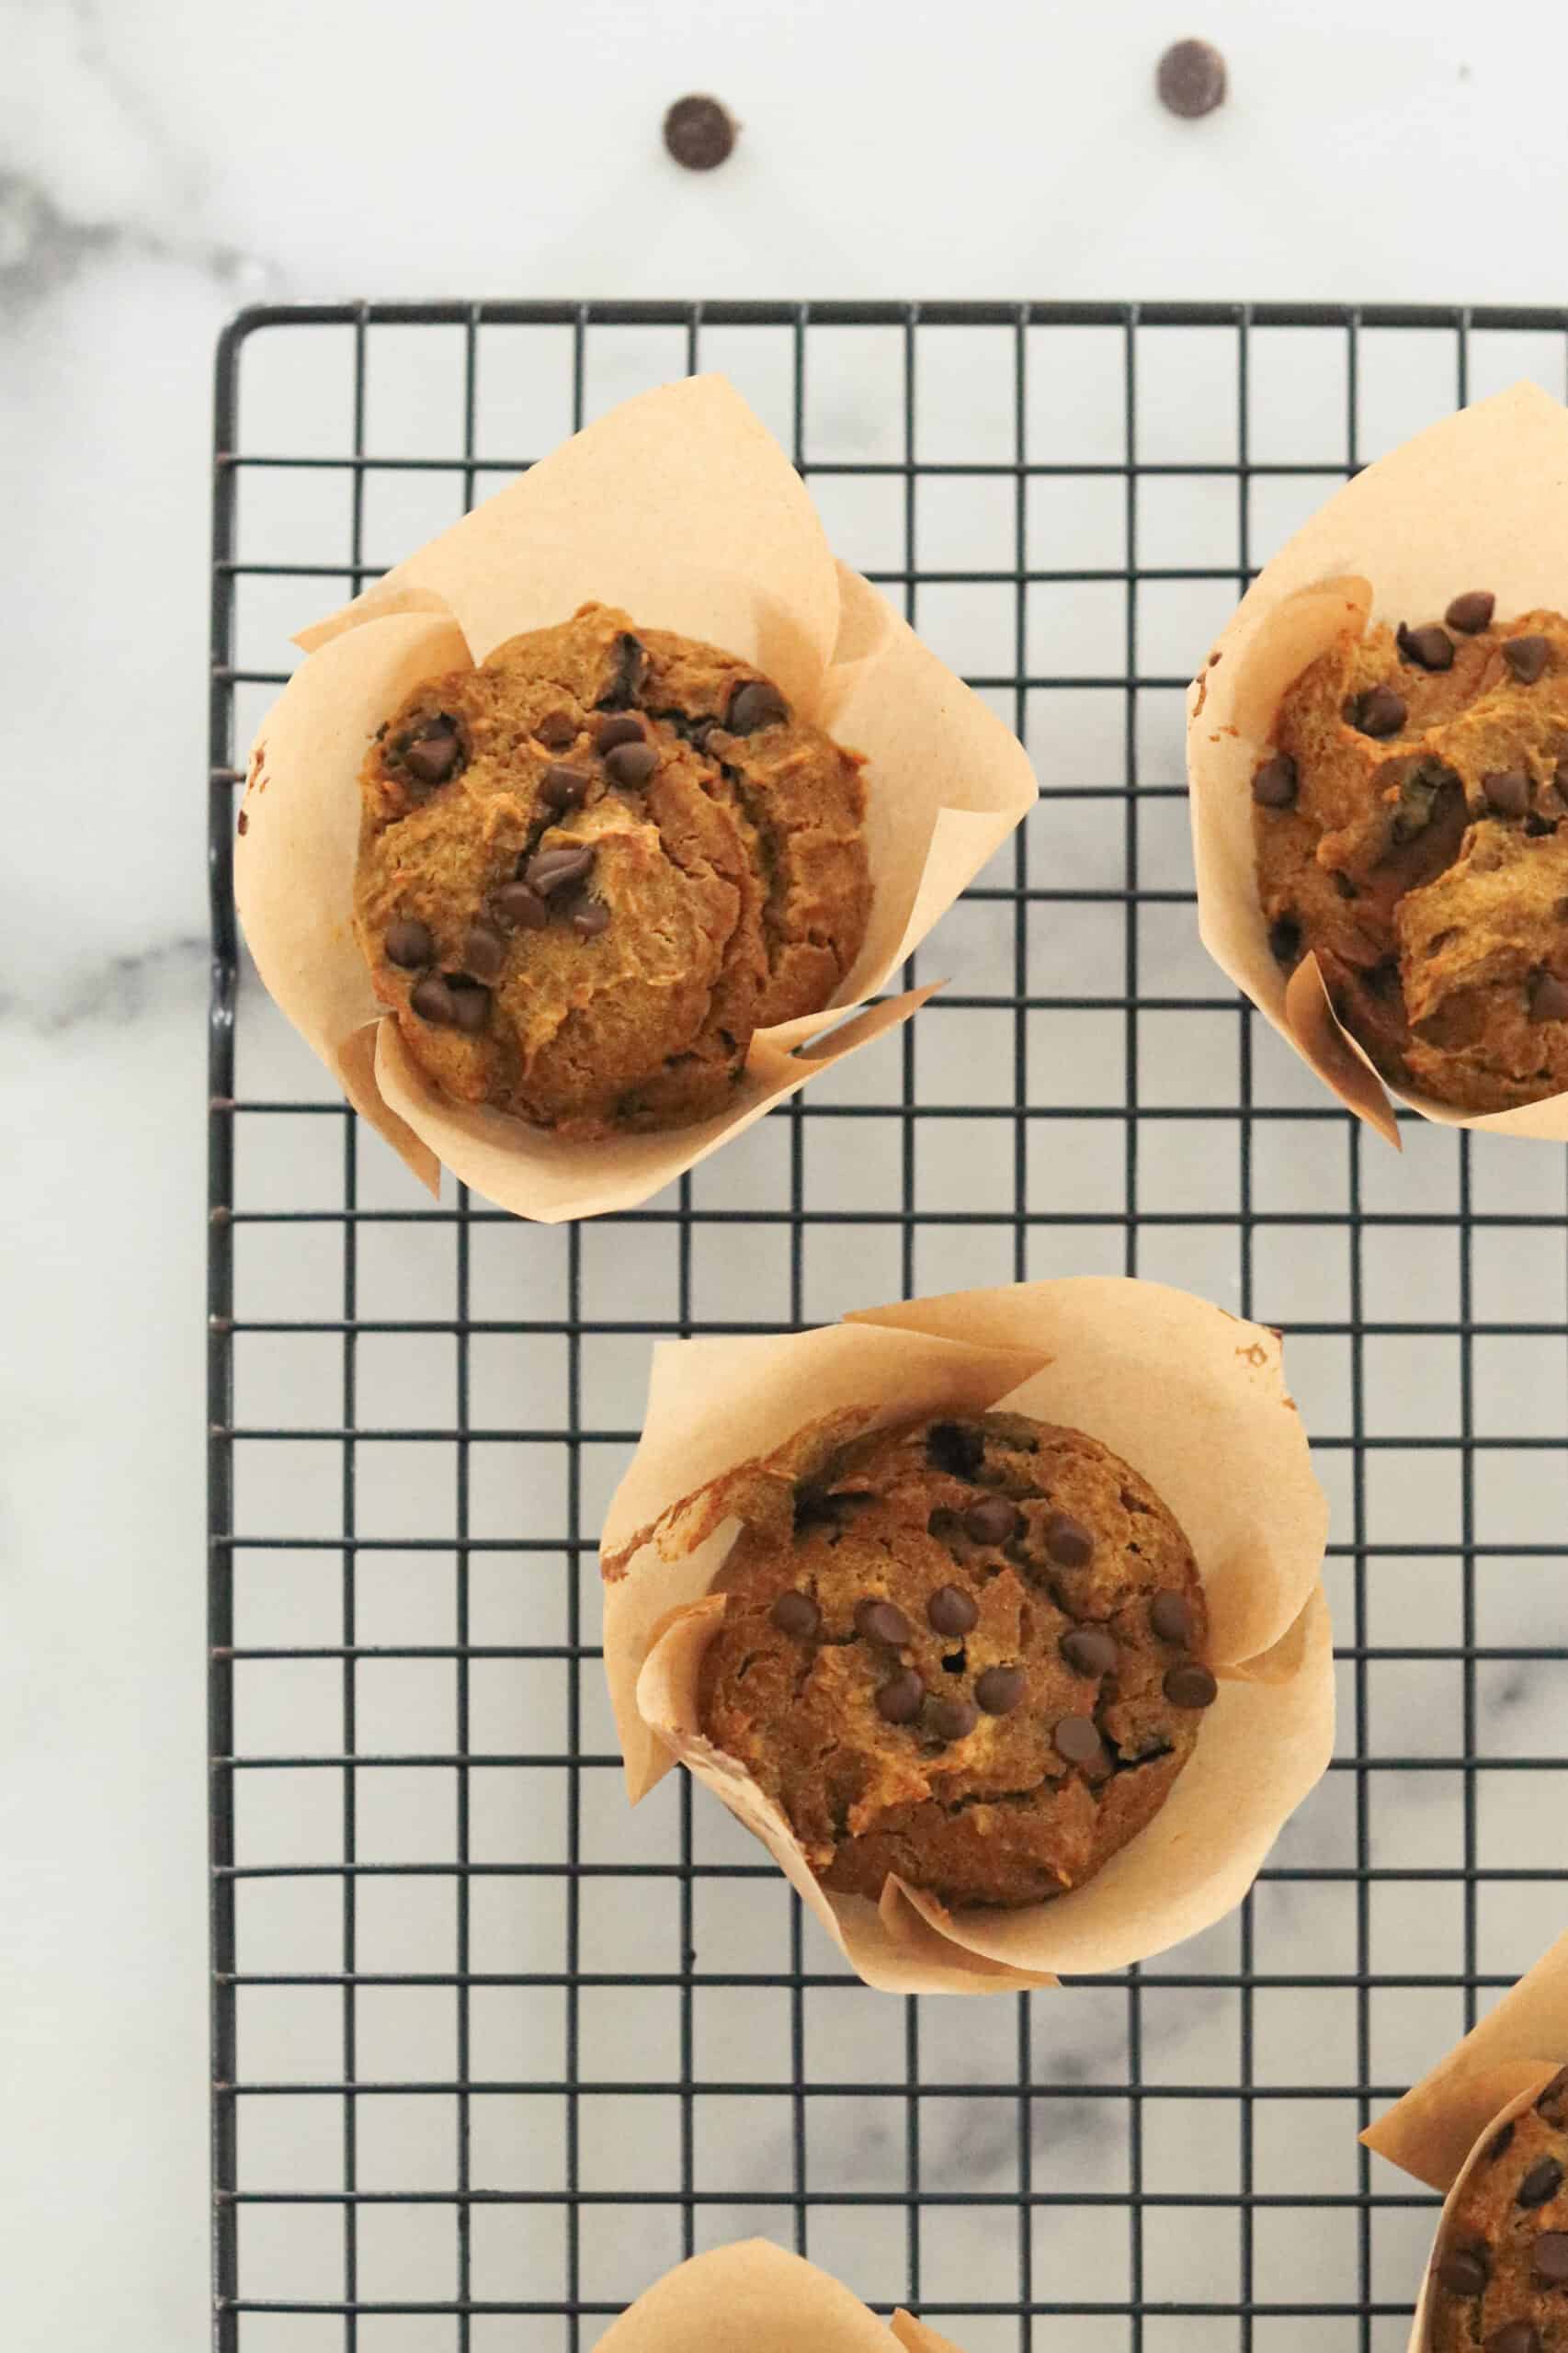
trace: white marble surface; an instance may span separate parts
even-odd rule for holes
[[[133,2353],[199,2343],[206,2302],[202,1584],[203,830],[208,446],[212,339],[240,302],[360,294],[1230,296],[1549,301],[1559,298],[1565,30],[1455,4],[1214,5],[1197,27],[1149,0],[1080,13],[985,0],[950,13],[866,1],[500,10],[484,0],[0,0],[0,510],[9,754],[0,1047],[18,1166],[3,1213],[8,1349],[0,1544],[0,2242],[8,2344]],[[1256,2291],[1335,2302],[1357,2293],[1353,2214],[1259,2211]],[[1258,2079],[1345,2082],[1358,2065],[1346,1996],[1257,1995]],[[1143,2063],[1153,2081],[1234,2080],[1236,1997],[1198,1989],[1144,1995]],[[1345,1884],[1292,1883],[1259,1896],[1258,1967],[1354,1967],[1354,1895]],[[1379,1754],[1454,1755],[1460,1723],[1456,1668],[1374,1668],[1368,1734]],[[1145,2288],[1156,2301],[1234,2297],[1234,2220],[1200,2209],[1150,2216]],[[1347,2107],[1262,2103],[1256,2163],[1280,2187],[1354,2188]],[[1458,1777],[1438,1771],[1375,1781],[1371,1830],[1380,1861],[1454,1863]],[[1126,2066],[1124,1997],[1096,1993],[1036,2007],[1037,2077],[1118,2079]],[[925,2234],[924,2290],[935,2300],[1013,2293],[1013,2218],[975,2208]],[[903,2014],[849,1994],[812,1995],[813,2072],[902,2081]],[[1386,1339],[1369,1352],[1369,1394],[1387,1433],[1452,1427],[1453,1352]],[[1007,2101],[927,2112],[926,2181],[1006,2188],[1015,2126]],[[1460,1949],[1455,1889],[1372,1892],[1374,1964],[1441,1972]],[[929,2077],[1012,2081],[1017,2014],[1009,2004],[934,2009],[921,2027]],[[1125,2266],[1123,2217],[1091,2206],[1035,2244],[1041,2292],[1094,2300]],[[1477,1674],[1482,1748],[1550,1756],[1560,1719],[1548,1674],[1502,1664]],[[873,2296],[903,2290],[903,2215],[826,2208],[813,2218],[812,2250]],[[655,141],[663,105],[689,87],[716,89],[746,125],[735,162],[707,181],[674,172]],[[1197,127],[1162,117],[1147,86],[1165,41],[1199,29],[1231,58],[1233,103]],[[1229,2187],[1237,2158],[1190,2109],[1153,2101],[1143,2126],[1148,2186]],[[1380,1572],[1369,1638],[1394,1643],[1457,1632],[1452,1567],[1415,1562]],[[869,2102],[810,2158],[813,2184],[902,2181],[903,2109]],[[1373,1534],[1450,1535],[1457,1499],[1422,1458],[1386,1456],[1369,1484]],[[1477,1413],[1499,1430],[1561,1427],[1560,1350],[1481,1368]],[[786,2071],[789,2049],[747,1995],[704,1995],[699,2071]],[[1372,2076],[1403,2081],[1454,2028],[1456,1995],[1377,1996]],[[1040,2129],[1036,2186],[1123,2182],[1125,2114],[1107,2102],[1103,2131]],[[1407,345],[1369,386],[1369,447],[1441,405],[1447,359]],[[1480,1966],[1521,1967],[1558,1923],[1551,1887],[1488,1891]],[[1365,1268],[1369,1314],[1453,1295],[1452,1259],[1394,1236]],[[1538,1268],[1478,1245],[1476,1313],[1562,1315],[1560,1247]],[[1482,1781],[1483,1858],[1540,1866],[1541,1779]],[[625,2188],[669,2178],[666,2143],[593,2110],[583,2177]],[[592,2066],[671,2068],[669,2018],[620,2002],[593,2018]],[[584,2250],[583,2295],[624,2296],[673,2253],[638,2219]],[[1477,1201],[1562,1211],[1557,1154],[1477,1153]],[[1423,1136],[1402,1171],[1367,1165],[1371,1206],[1452,1205],[1453,1145]],[[1310,1318],[1343,1272],[1259,1236],[1259,1305]],[[1550,1537],[1561,1524],[1557,1459],[1535,1487],[1479,1492],[1502,1541]],[[1325,1338],[1296,1351],[1297,1392],[1321,1430],[1345,1428],[1344,1347]],[[738,1889],[712,1932],[744,1969],[777,1951],[774,1891]],[[1291,1836],[1290,1861],[1346,1860],[1353,1781],[1335,1776]],[[1143,1265],[1224,1294],[1235,1270],[1203,1228],[1172,1228]],[[789,2101],[778,2100],[720,2177],[758,2190],[788,2180]],[[1488,1586],[1482,1640],[1540,1639],[1542,1572]],[[517,2234],[475,2292],[549,2294],[560,2243]],[[1319,1174],[1305,1131],[1262,1176],[1281,1205],[1343,1182],[1342,1144]],[[1375,2292],[1406,2295],[1422,2223],[1379,2217]],[[246,2327],[247,2353],[336,2347],[336,2324],[279,2319]],[[846,376],[836,424],[863,449],[885,428],[883,392]],[[256,1745],[321,1745],[304,1694],[250,1728]],[[250,1008],[252,1068],[309,1087],[291,1046]],[[420,2294],[416,2219],[374,2259],[390,2293]],[[1201,379],[1165,412],[1179,450],[1211,447]],[[445,2348],[435,2322],[367,2321],[361,2346]],[[322,430],[307,382],[270,386],[299,448]],[[1145,968],[1200,992],[1202,964],[1174,929]],[[390,1640],[430,1639],[394,1578],[379,1599]],[[556,2347],[551,2323],[488,2323],[474,2344]],[[1171,1964],[1197,1974],[1236,1965],[1233,1925]],[[824,1267],[808,1313],[845,1304],[865,1262]],[[1280,381],[1281,432],[1320,420],[1315,392]],[[986,986],[984,927],[957,920],[963,977]],[[312,2064],[299,2019],[275,2026],[277,2073]],[[293,2217],[272,2257],[309,2276],[313,2241]],[[1212,2343],[1212,2325],[1151,2322],[1145,2345]],[[736,1200],[773,1182],[763,1148],[725,1177]],[[1348,2323],[1272,2325],[1318,2347],[1355,2343]],[[259,1150],[246,1176],[297,1190],[301,1169]],[[607,1418],[635,1394],[635,1366],[605,1365]],[[1150,1183],[1192,1179],[1151,1131]],[[724,1824],[700,1820],[699,1855],[738,1856]],[[957,2328],[970,2347],[1014,2343],[1010,2323]],[[625,1836],[618,1808],[592,1808],[588,1838]],[[1268,1062],[1259,1083],[1290,1101],[1295,1072]],[[1497,347],[1487,369],[1562,366]],[[1121,2324],[1099,2323],[1071,2341],[1119,2347]],[[712,2236],[760,2219],[710,2209]],[[415,1694],[387,1699],[403,1738]],[[277,1966],[301,1966],[296,1919]]]

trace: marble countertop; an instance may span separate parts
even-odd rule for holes
[[[1459,1],[1319,0],[1311,8],[1214,0],[1199,26],[1148,0],[1095,11],[979,0],[960,11],[915,11],[889,1],[587,0],[560,12],[498,10],[487,0],[290,0],[217,9],[188,0],[0,0],[10,98],[0,131],[0,514],[10,782],[0,970],[0,1066],[20,1153],[1,1219],[7,1309],[0,1665],[0,2212],[11,2343],[142,2353],[199,2343],[207,2308],[202,1436],[205,932],[203,813],[210,360],[219,327],[240,304],[365,295],[1208,297],[1558,301],[1568,23],[1515,28]],[[1226,51],[1233,96],[1209,121],[1176,123],[1151,99],[1153,63],[1168,40],[1198,30]],[[677,173],[657,143],[664,106],[692,87],[718,92],[744,124],[733,162],[710,178]]]

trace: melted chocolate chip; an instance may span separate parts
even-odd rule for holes
[[[1532,2209],[1547,2203],[1555,2197],[1563,2180],[1562,2165],[1555,2159],[1547,2155],[1536,2161],[1524,2175],[1516,2192],[1516,2204],[1523,2209]]]
[[[410,1001],[412,1008],[418,1017],[435,1026],[455,1026],[457,1021],[456,996],[447,981],[439,974],[430,973],[417,983],[412,992]]]
[[[1496,2163],[1506,2153],[1512,2143],[1516,2132],[1515,2121],[1510,2121],[1502,2127],[1488,2147],[1486,2154],[1488,2163]]]
[[[1149,1618],[1152,1630],[1160,1640],[1184,1645],[1190,1643],[1194,1628],[1194,1615],[1185,1594],[1173,1590],[1164,1590],[1154,1596],[1150,1604]]]
[[[918,1716],[925,1702],[925,1688],[917,1673],[907,1667],[882,1684],[876,1692],[875,1702],[879,1712],[889,1723],[903,1724],[911,1722]]]
[[[586,938],[600,936],[608,927],[611,919],[609,907],[603,901],[585,899],[574,909],[570,918],[573,929],[581,937]]]
[[[1102,1628],[1085,1626],[1074,1629],[1062,1639],[1060,1648],[1062,1655],[1074,1671],[1081,1676],[1096,1678],[1113,1671],[1118,1662],[1118,1647],[1112,1636]]]
[[[1252,797],[1258,805],[1278,810],[1291,807],[1296,801],[1299,786],[1297,764],[1290,755],[1278,754],[1260,766],[1254,775],[1252,785]]]
[[[821,1626],[821,1611],[816,1602],[807,1595],[794,1590],[778,1596],[769,1611],[769,1622],[790,1639],[803,1642],[812,1640]]]
[[[596,748],[602,755],[620,745],[646,741],[646,731],[643,720],[634,711],[608,715],[599,721],[596,733]]]
[[[1086,1565],[1094,1552],[1094,1539],[1090,1530],[1070,1514],[1056,1510],[1045,1520],[1042,1536],[1045,1551],[1051,1561],[1062,1567],[1076,1568]]]
[[[1507,2323],[1483,2340],[1483,2353],[1541,2353],[1540,2340],[1538,2333],[1528,2322],[1517,2320]]]
[[[726,723],[729,731],[736,734],[749,734],[767,726],[787,721],[790,715],[789,706],[776,687],[764,678],[743,682],[733,692],[729,702]]]
[[[548,898],[585,880],[593,866],[594,851],[591,846],[572,845],[538,852],[527,861],[523,877],[530,890],[542,898]]]
[[[409,745],[403,756],[407,768],[421,784],[433,788],[448,780],[458,767],[461,747],[456,731],[448,724],[439,724]]]
[[[1454,646],[1446,631],[1436,624],[1429,624],[1412,629],[1402,621],[1396,631],[1396,645],[1403,659],[1429,672],[1442,672],[1451,668],[1454,657]]]
[[[601,699],[601,709],[623,709],[635,700],[642,679],[646,658],[645,648],[631,632],[623,632],[616,643],[616,668],[609,685]]]
[[[1517,769],[1485,771],[1482,779],[1482,790],[1487,803],[1498,814],[1512,818],[1524,817],[1529,804],[1530,792],[1529,779],[1524,770]]]
[[[1025,1668],[1016,1665],[993,1665],[980,1675],[974,1686],[974,1699],[986,1714],[1000,1716],[1012,1712],[1024,1699],[1028,1680]]]
[[[1217,1696],[1217,1682],[1210,1671],[1199,1662],[1186,1661],[1167,1670],[1162,1688],[1165,1696],[1176,1706],[1185,1710],[1202,1710],[1212,1704]]]
[[[926,1619],[934,1631],[945,1636],[960,1636],[972,1630],[979,1619],[979,1608],[972,1596],[962,1588],[949,1584],[937,1588],[929,1597],[926,1606]]]
[[[544,771],[540,783],[540,799],[546,806],[558,811],[581,805],[593,780],[590,773],[562,763],[551,763]]]
[[[976,1543],[986,1546],[1001,1546],[1009,1541],[1017,1532],[1020,1516],[1016,1506],[1004,1496],[994,1495],[985,1497],[970,1507],[963,1515],[963,1528]]]
[[[491,903],[493,911],[502,921],[517,929],[542,929],[548,922],[548,910],[544,902],[527,883],[519,880],[504,885],[494,893]]]
[[[1407,713],[1405,702],[1392,688],[1380,683],[1351,698],[1344,707],[1344,717],[1353,728],[1370,738],[1382,739],[1397,735],[1404,725]]]
[[[467,926],[462,943],[462,969],[479,982],[491,983],[499,976],[504,967],[506,955],[506,943],[502,935],[483,923],[476,921]]]
[[[1535,974],[1528,986],[1528,1015],[1532,1023],[1568,1019],[1568,984],[1552,972],[1544,970]]]
[[[1098,1730],[1092,1717],[1075,1714],[1063,1717],[1052,1728],[1052,1742],[1059,1754],[1070,1763],[1086,1766],[1096,1761],[1102,1754],[1102,1744]]]
[[[1542,635],[1528,634],[1504,641],[1500,649],[1505,661],[1517,681],[1524,686],[1537,683],[1548,667],[1551,652],[1550,642]]]
[[[466,1034],[476,1034],[488,1025],[492,1005],[490,992],[465,974],[453,975],[449,983],[452,998],[454,1025]]]
[[[1541,2233],[1535,2241],[1531,2251],[1532,2268],[1537,2277],[1551,2285],[1568,2284],[1568,2231]]]
[[[1482,2250],[1455,2249],[1446,2256],[1437,2265],[1437,2276],[1442,2285],[1453,2294],[1466,2298],[1481,2296],[1487,2283],[1490,2272]]]
[[[936,1699],[927,1710],[927,1722],[935,1736],[944,1742],[950,1744],[966,1737],[978,1723],[978,1711],[974,1705],[960,1697]]]
[[[1465,634],[1476,634],[1485,630],[1491,623],[1495,605],[1494,594],[1487,591],[1468,591],[1455,597],[1447,608],[1443,619],[1448,626]]]
[[[415,918],[398,917],[388,926],[384,942],[385,954],[392,963],[404,969],[419,969],[431,963],[435,957],[435,945],[432,934],[426,925]]]
[[[658,766],[658,752],[653,745],[645,741],[638,743],[626,742],[612,747],[605,756],[605,770],[613,783],[626,790],[641,790],[650,781]]]
[[[855,1629],[864,1638],[890,1647],[898,1647],[909,1642],[912,1631],[903,1612],[888,1600],[874,1596],[866,1597],[857,1604],[854,1615]]]

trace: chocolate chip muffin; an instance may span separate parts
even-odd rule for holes
[[[1454,597],[1443,620],[1342,635],[1291,687],[1279,708],[1273,749],[1254,776],[1255,838],[1260,890],[1275,957],[1287,971],[1313,949],[1337,1015],[1389,1080],[1468,1112],[1490,1112],[1533,1101],[1568,1087],[1568,619],[1541,609],[1495,626],[1491,594],[1473,590]]]
[[[1461,2190],[1437,2252],[1428,2342],[1431,2353],[1558,2353],[1568,2345],[1568,2101],[1567,2069],[1546,2086],[1534,2104],[1499,2130]]]
[[[576,1135],[678,1126],[724,1109],[756,1029],[824,1007],[850,969],[864,936],[870,899],[859,759],[790,711],[773,684],[722,651],[661,631],[635,630],[625,612],[589,604],[564,625],[509,640],[477,668],[427,680],[383,726],[364,764],[355,925],[376,984],[421,1066],[452,1097]]]
[[[792,1527],[744,1527],[714,1587],[729,1596],[724,1619],[704,1658],[699,1699],[702,1728],[782,1806],[823,1884],[875,1898],[890,1871],[950,1905],[1031,1904],[1082,1884],[1153,1818],[1190,1755],[1217,1684],[1205,1664],[1205,1598],[1188,1542],[1160,1498],[1139,1474],[1090,1436],[999,1412],[965,1421],[923,1422],[851,1441],[794,1494]]]

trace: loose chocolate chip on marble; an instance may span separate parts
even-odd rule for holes
[[[1541,2233],[1532,2246],[1532,2266],[1537,2277],[1552,2285],[1568,2284],[1568,2233],[1556,2231]]]
[[[1223,57],[1212,44],[1199,39],[1182,39],[1165,49],[1156,66],[1156,90],[1160,102],[1169,111],[1185,119],[1199,119],[1219,107],[1226,96],[1227,77]]]
[[[1069,1715],[1058,1721],[1052,1730],[1052,1742],[1059,1754],[1068,1762],[1087,1766],[1102,1754],[1102,1745],[1098,1730],[1091,1716]]]
[[[1505,641],[1500,649],[1506,663],[1517,680],[1525,686],[1536,683],[1547,669],[1551,650],[1549,642],[1544,636],[1529,634]]]
[[[1293,756],[1279,753],[1263,764],[1255,773],[1252,784],[1252,797],[1258,805],[1273,809],[1284,809],[1293,805],[1297,797],[1299,782],[1297,766]]]
[[[454,1025],[467,1034],[476,1034],[488,1024],[492,1001],[489,990],[473,982],[462,986],[466,975],[458,975],[449,983],[452,997]]]
[[[1529,806],[1530,789],[1528,776],[1521,769],[1486,771],[1482,778],[1482,789],[1488,805],[1500,815],[1516,818],[1522,817]]]
[[[1495,2163],[1507,2152],[1515,2136],[1516,2125],[1512,2120],[1503,2126],[1488,2147],[1486,2154],[1488,2163]]]
[[[1433,623],[1412,629],[1402,621],[1396,631],[1396,644],[1401,656],[1406,661],[1430,672],[1444,672],[1452,666],[1455,647],[1444,629]]]
[[[622,632],[618,641],[616,670],[607,691],[601,699],[601,707],[608,709],[624,708],[634,700],[641,682],[646,657],[643,644],[631,632]]]
[[[1060,1646],[1062,1655],[1074,1672],[1085,1677],[1097,1677],[1113,1671],[1118,1662],[1118,1647],[1112,1636],[1102,1628],[1085,1626],[1076,1628],[1062,1638]]]
[[[547,712],[535,723],[533,733],[537,740],[552,749],[561,749],[574,742],[579,731],[579,723],[574,714],[564,710]]]
[[[1468,2298],[1481,2295],[1487,2284],[1489,2270],[1484,2256],[1479,2251],[1455,2249],[1446,2256],[1437,2265],[1437,2276],[1441,2284],[1454,2295]]]
[[[1528,2323],[1519,2319],[1506,2324],[1483,2340],[1483,2353],[1541,2353],[1540,2341],[1538,2331]]]
[[[519,880],[504,885],[492,895],[491,906],[501,920],[517,929],[542,929],[548,922],[548,910],[543,900],[525,882]]]
[[[779,1631],[791,1640],[809,1641],[817,1633],[821,1621],[821,1610],[812,1597],[797,1591],[790,1591],[778,1596],[769,1611],[769,1622]]]
[[[1444,619],[1448,626],[1465,634],[1475,634],[1486,629],[1492,620],[1495,604],[1494,593],[1486,591],[1468,591],[1456,596],[1446,609]]]
[[[585,938],[597,937],[607,929],[610,921],[610,910],[602,901],[585,899],[573,910],[570,920],[574,930]]]
[[[855,1629],[863,1638],[892,1647],[898,1647],[909,1642],[912,1631],[903,1613],[889,1601],[876,1597],[867,1597],[857,1604],[854,1615]]]
[[[1528,1012],[1531,1022],[1556,1021],[1568,1018],[1568,984],[1550,972],[1542,971],[1536,974],[1529,984]]]
[[[972,1596],[959,1586],[945,1584],[931,1595],[926,1605],[927,1620],[934,1631],[945,1636],[960,1636],[971,1631],[978,1621],[979,1608]]]
[[[878,1711],[889,1723],[903,1724],[913,1722],[919,1713],[925,1702],[925,1689],[918,1674],[912,1669],[904,1669],[879,1687],[874,1699]]]
[[[540,799],[550,808],[560,810],[581,805],[593,780],[590,773],[562,763],[551,763],[545,770],[540,783]]]
[[[927,1433],[926,1450],[933,1466],[948,1474],[961,1479],[973,1480],[983,1465],[983,1439],[979,1432],[956,1423],[935,1423]]]
[[[733,692],[729,702],[726,723],[730,732],[738,734],[749,734],[769,725],[787,721],[790,715],[788,703],[769,680],[756,679],[743,683]]]
[[[458,1018],[456,995],[443,977],[435,973],[426,975],[414,988],[410,1000],[413,1011],[423,1019],[436,1026],[455,1026]]]
[[[973,1696],[980,1708],[988,1714],[998,1716],[1012,1712],[1023,1699],[1027,1687],[1027,1675],[1022,1665],[995,1665],[983,1671],[976,1680]]]
[[[596,732],[596,747],[602,756],[620,745],[646,741],[644,722],[636,713],[625,712],[607,716],[600,721]]]
[[[1017,1531],[1020,1518],[1017,1507],[1004,1496],[993,1495],[984,1498],[969,1507],[963,1516],[963,1526],[969,1535],[976,1543],[988,1546],[1000,1546],[1010,1540]]]
[[[451,728],[440,728],[410,744],[403,756],[408,768],[420,782],[434,788],[448,779],[458,765],[461,746],[457,734]]]
[[[653,745],[646,742],[635,743],[627,742],[613,747],[605,756],[605,769],[611,781],[626,790],[641,790],[649,782],[658,765],[658,753]]]
[[[424,923],[410,917],[398,917],[390,925],[385,936],[385,952],[389,961],[403,969],[418,969],[434,961],[435,945],[432,934]]]
[[[1199,1661],[1185,1661],[1172,1667],[1165,1676],[1162,1687],[1165,1696],[1177,1707],[1189,1710],[1203,1710],[1212,1704],[1217,1696],[1217,1682],[1211,1672]]]
[[[1352,727],[1369,738],[1383,739],[1397,735],[1404,725],[1407,713],[1405,702],[1392,688],[1380,683],[1349,699],[1344,710],[1344,716]]]
[[[1043,1545],[1050,1559],[1060,1566],[1071,1568],[1083,1567],[1090,1559],[1095,1549],[1092,1532],[1069,1514],[1056,1510],[1045,1521],[1042,1532]]]
[[[1299,961],[1301,946],[1301,924],[1293,917],[1282,916],[1271,925],[1268,935],[1268,945],[1275,961],[1282,965],[1292,966]]]
[[[928,1710],[927,1722],[934,1735],[946,1743],[953,1743],[965,1737],[973,1730],[978,1721],[978,1711],[972,1703],[959,1698],[942,1698],[933,1701]]]
[[[504,968],[506,953],[506,944],[504,938],[489,926],[476,921],[467,926],[462,944],[462,963],[464,971],[480,982],[490,983],[496,979]]]
[[[573,845],[538,852],[528,859],[524,870],[523,879],[530,889],[543,898],[551,897],[585,879],[593,865],[594,852],[592,847]]]
[[[1548,2156],[1540,2159],[1528,2169],[1520,2182],[1516,2194],[1516,2202],[1520,2208],[1530,2209],[1542,2205],[1554,2198],[1563,2179],[1563,2171],[1560,2162]]]
[[[733,150],[737,130],[733,119],[718,100],[707,95],[690,95],[673,103],[664,117],[663,138],[667,152],[681,167],[694,171],[709,171],[723,164]]]
[[[1160,1640],[1185,1645],[1190,1642],[1193,1631],[1193,1613],[1186,1596],[1173,1589],[1156,1593],[1150,1605],[1149,1617],[1152,1630]]]

